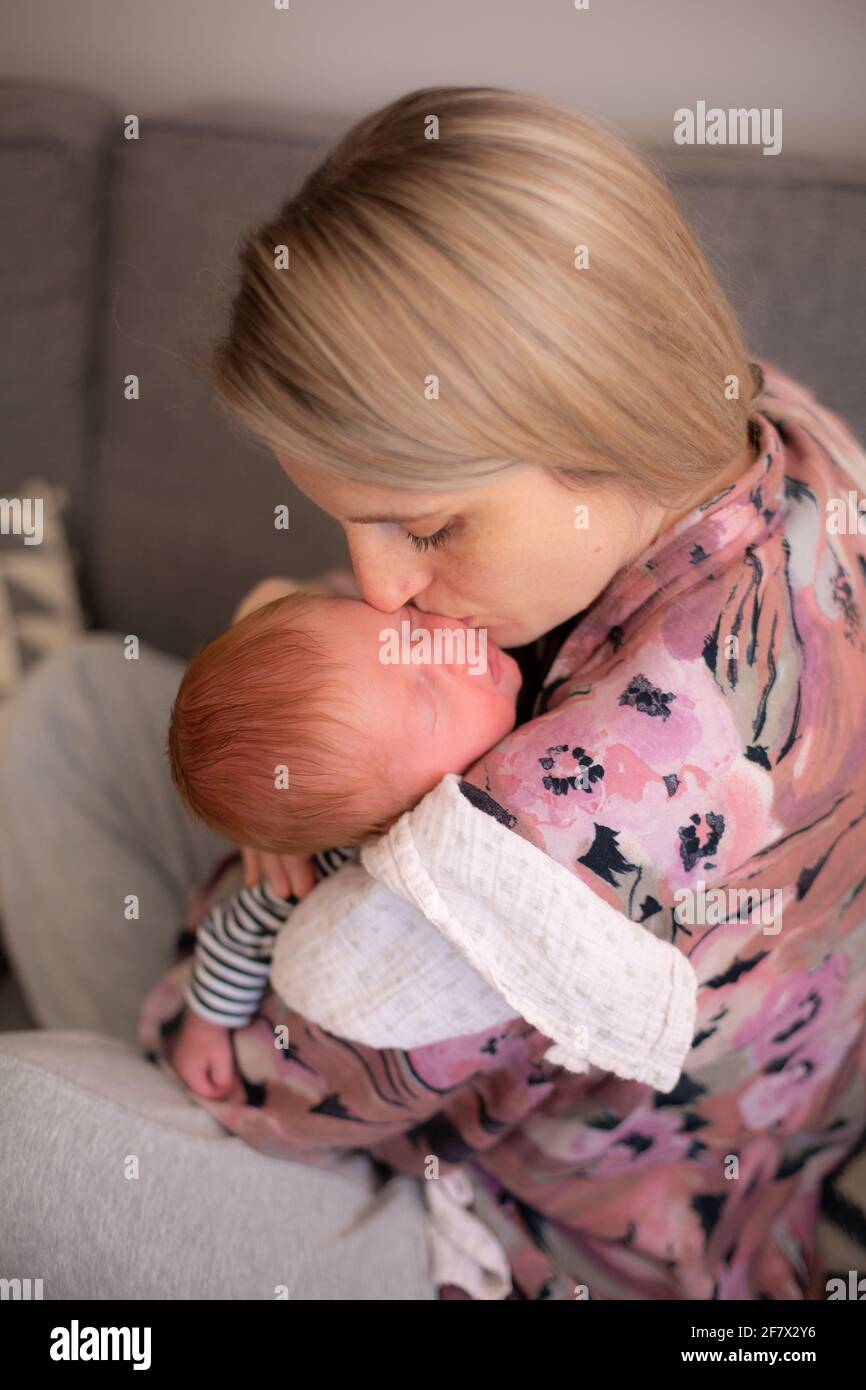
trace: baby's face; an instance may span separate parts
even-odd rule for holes
[[[322,636],[340,660],[357,672],[355,716],[371,743],[390,757],[395,778],[413,801],[421,797],[449,772],[463,772],[513,728],[521,675],[515,660],[487,639],[486,629],[470,629],[458,620],[425,613],[407,606],[393,614],[384,614],[359,600],[350,599],[322,608]]]

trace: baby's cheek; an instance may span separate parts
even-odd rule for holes
[[[497,742],[513,730],[516,720],[516,707],[514,702],[500,698],[496,702],[495,714],[492,718],[492,722],[495,722],[497,730],[496,735]]]
[[[471,713],[467,712],[464,727],[473,745],[470,751],[476,758],[489,749],[510,731],[514,724],[515,715],[513,705],[496,691],[489,688],[479,692],[475,699]]]

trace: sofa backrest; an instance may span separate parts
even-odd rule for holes
[[[241,594],[266,573],[306,576],[347,561],[342,532],[287,483],[269,451],[230,429],[208,399],[202,373],[208,346],[224,323],[234,278],[234,254],[242,230],[274,210],[323,152],[271,128],[233,127],[231,111],[202,124],[147,120],[137,142],[123,139],[122,116],[84,93],[26,84],[0,83],[0,196],[6,207],[0,297],[6,328],[0,383],[3,441],[0,486],[8,495],[20,476],[40,474],[70,489],[70,522],[86,604],[95,625],[131,633],[183,656],[223,628]],[[866,438],[866,287],[862,251],[866,234],[866,170],[818,167],[749,151],[659,155],[744,326],[752,349],[798,376]],[[138,402],[124,399],[124,377],[134,372],[142,384]],[[274,529],[274,508],[282,502],[290,507],[290,531]]]

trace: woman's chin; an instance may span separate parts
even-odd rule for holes
[[[521,632],[519,625],[513,624],[503,624],[498,626],[487,628],[488,639],[501,649],[520,647],[532,639]]]

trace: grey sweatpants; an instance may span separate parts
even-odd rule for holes
[[[182,672],[182,663],[143,646],[139,660],[126,660],[120,635],[87,635],[35,671],[12,703],[0,753],[0,878],[5,945],[39,1031],[0,1034],[0,1279],[41,1279],[45,1299],[263,1299],[432,1300],[420,1186],[405,1176],[379,1187],[366,1156],[348,1156],[336,1171],[268,1158],[225,1131],[181,1086],[142,1058],[136,1042],[137,1016],[144,995],[169,965],[190,889],[204,878],[227,844],[189,820],[169,781],[165,748],[168,714]],[[137,920],[127,908],[133,894],[139,903]]]

